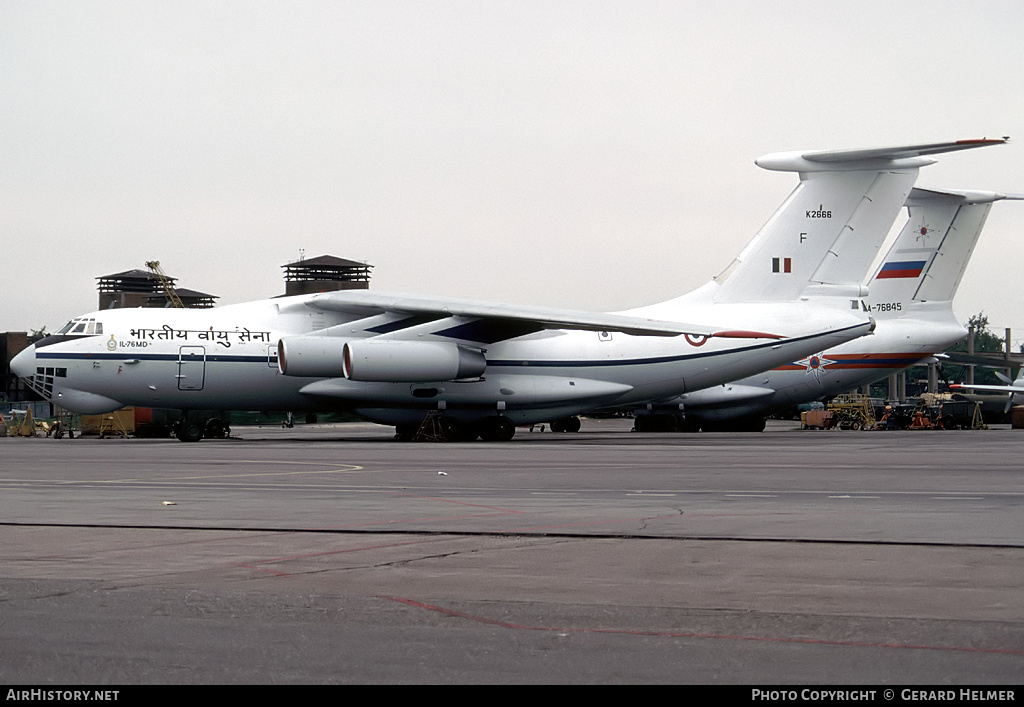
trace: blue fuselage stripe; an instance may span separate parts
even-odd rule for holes
[[[105,360],[128,361],[132,360],[147,361],[168,361],[177,362],[183,360],[187,363],[197,363],[201,361],[224,361],[254,363],[252,362],[268,364],[268,355],[256,356],[209,354],[202,358],[189,359],[189,358],[182,359],[179,354],[146,354],[122,353],[118,354],[102,353],[83,353],[73,352],[60,353],[45,351],[36,351],[36,359],[73,360]]]
[[[767,348],[790,344],[822,336],[823,332],[810,335],[782,340],[774,340],[745,347],[644,358],[587,360],[526,360],[520,359],[488,360],[487,364],[491,367],[524,367],[547,368],[593,367],[614,367],[657,364],[747,353]],[[70,352],[65,353],[37,351],[36,357],[42,359],[85,360],[111,360],[170,361],[177,362],[182,360],[178,353],[152,354],[132,351],[120,353],[92,353]],[[209,361],[260,363],[268,364],[268,356],[251,356],[216,354],[207,354],[204,360]],[[830,332],[837,334],[864,326],[862,323]]]

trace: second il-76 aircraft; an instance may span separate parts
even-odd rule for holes
[[[184,411],[175,433],[182,441],[198,441],[204,431],[188,410],[350,410],[368,420],[396,426],[399,437],[411,438],[427,416],[440,416],[449,438],[511,439],[516,425],[567,418],[588,410],[661,399],[735,380],[794,361],[869,333],[875,324],[861,307],[862,288],[849,286],[864,270],[860,262],[848,273],[843,253],[875,250],[910,192],[919,168],[934,161],[929,155],[1000,143],[1004,140],[973,140],[878,149],[781,153],[757,160],[765,168],[800,172],[802,183],[719,280],[721,298],[692,308],[680,298],[639,310],[605,314],[387,293],[347,291],[279,298],[202,310],[108,309],[80,316],[14,358],[11,369],[48,400],[68,410],[95,414],[131,405]],[[861,231],[872,234],[872,246],[857,245]],[[802,298],[810,282],[816,294],[833,297]]]
[[[892,373],[932,360],[934,356],[967,336],[967,329],[957,322],[951,305],[993,203],[1002,200],[1024,200],[1024,195],[976,191],[931,190],[914,187],[907,201],[908,219],[886,255],[864,280],[870,294],[863,300],[877,324],[873,334],[755,376],[642,406],[636,418],[636,429],[643,431],[697,430],[712,431],[759,431],[765,428],[765,416],[789,406],[820,400],[872,383]]]

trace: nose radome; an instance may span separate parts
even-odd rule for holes
[[[20,378],[26,378],[34,375],[36,367],[35,345],[33,344],[15,356],[12,360],[10,366],[10,370]]]

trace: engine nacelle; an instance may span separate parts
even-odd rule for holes
[[[350,380],[368,382],[415,382],[442,381],[480,377],[486,368],[486,361],[482,352],[470,349],[448,342],[366,339],[362,340],[349,340],[344,347],[344,376]]]
[[[344,373],[344,346],[349,339],[339,337],[319,336],[295,336],[282,338],[278,344],[278,365],[281,373],[289,376],[312,377],[342,377]]]

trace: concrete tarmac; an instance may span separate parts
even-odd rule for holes
[[[1018,684],[1024,671],[1024,479],[1019,462],[1024,433],[1004,428],[972,432],[800,432],[790,422],[774,422],[761,434],[636,434],[625,420],[587,420],[576,435],[520,431],[511,443],[405,444],[394,442],[389,428],[358,424],[236,429],[235,438],[188,445],[171,440],[0,439],[0,680],[7,684],[284,683],[656,683],[934,685]]]

